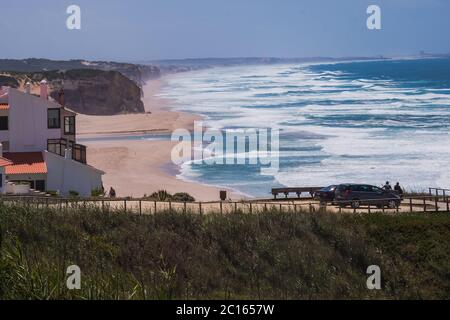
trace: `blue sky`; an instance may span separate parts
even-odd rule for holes
[[[2,40],[0,46],[0,58],[15,58],[38,57],[57,59],[81,58],[88,59],[134,61],[157,59],[216,57],[271,56],[282,57],[387,55],[392,56],[414,54],[421,51],[441,53],[450,52],[450,0],[220,0],[58,0],[34,0],[4,1],[1,7],[0,27]],[[66,25],[66,8],[73,3],[81,7],[82,13],[82,30],[67,30]],[[366,26],[366,10],[369,4],[379,5],[382,13],[382,30],[368,30]]]

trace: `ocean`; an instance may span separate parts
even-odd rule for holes
[[[168,77],[160,95],[173,101],[172,107],[177,110],[203,115],[205,126],[218,129],[237,128],[271,128],[280,130],[280,170],[272,176],[261,176],[259,165],[209,165],[191,161],[186,162],[181,166],[179,178],[234,189],[247,195],[260,197],[268,195],[272,187],[289,186],[323,186],[340,183],[365,183],[382,186],[387,180],[393,183],[399,182],[408,191],[424,191],[431,187],[450,188],[450,58],[427,59],[380,60],[359,62],[221,67],[176,74]]]

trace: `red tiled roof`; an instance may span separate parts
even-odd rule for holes
[[[5,158],[1,157],[0,158],[0,167],[9,166],[7,165],[12,165],[13,163],[9,160]]]
[[[18,153],[3,153],[4,158],[10,160],[14,164],[5,166],[5,172],[7,175],[20,174],[43,174],[47,173],[47,167],[41,152],[22,152]]]
[[[4,104],[0,103],[0,110],[8,110],[9,109],[9,105],[8,104]]]

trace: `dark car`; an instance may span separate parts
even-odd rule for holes
[[[314,198],[319,200],[322,203],[333,202],[335,198],[335,191],[337,187],[337,185],[333,185],[326,187],[319,190],[314,193]]]
[[[372,205],[381,208],[387,206],[390,208],[397,208],[401,203],[401,198],[395,191],[383,189],[375,186],[363,184],[341,184],[336,188],[335,195],[335,202],[342,206],[350,205],[354,208],[358,208],[362,205]]]

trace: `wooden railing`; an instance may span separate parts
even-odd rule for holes
[[[150,214],[162,211],[190,212],[199,214],[214,213],[226,214],[231,213],[258,213],[275,209],[281,212],[314,212],[357,213],[386,212],[398,213],[413,212],[450,212],[450,196],[423,196],[405,197],[399,207],[381,207],[377,206],[380,200],[364,200],[364,204],[357,208],[339,206],[339,203],[321,203],[317,201],[294,199],[290,201],[278,202],[266,199],[259,200],[239,201],[184,202],[170,201],[158,201],[146,199],[120,198],[72,198],[29,196],[8,196],[0,196],[0,203],[7,205],[19,205],[59,209],[64,210],[89,206],[96,207],[105,212],[113,210],[121,210],[128,213],[139,214]]]

